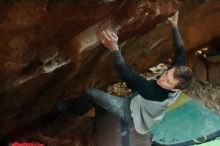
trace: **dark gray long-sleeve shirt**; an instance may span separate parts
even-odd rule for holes
[[[137,73],[128,67],[125,62],[120,51],[118,50],[111,53],[112,62],[114,66],[119,74],[122,80],[126,82],[127,86],[134,92],[136,92],[146,99],[156,101],[163,101],[167,99],[168,95],[171,91],[165,89],[159,86],[156,82],[156,80],[147,80],[145,79]],[[175,56],[174,57],[171,67],[180,66],[185,64],[184,44],[182,40],[177,26],[172,28],[173,33],[174,51]]]

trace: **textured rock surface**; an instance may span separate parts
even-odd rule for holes
[[[217,85],[220,85],[220,78],[219,80],[220,72],[220,63],[217,64],[209,63],[208,69],[209,79],[210,82]]]
[[[218,54],[220,46],[218,42],[220,37],[219,28],[219,24],[220,22],[218,18],[220,15],[220,1],[213,0],[213,1],[204,2],[196,8],[189,8],[187,12],[187,10],[183,8],[184,13],[179,22],[179,28],[180,32],[185,44],[185,48],[187,56],[192,56],[187,58],[187,62],[188,65],[192,67],[196,70],[198,67],[193,60],[188,59],[189,58],[194,58],[193,55],[197,51],[207,47],[208,50],[201,55],[209,54],[209,52],[213,52],[213,50],[217,50],[215,55],[218,55],[214,58],[219,58]],[[168,63],[172,55],[172,50],[173,46],[172,39],[172,32],[170,26],[166,25],[162,23],[148,33],[144,35],[138,36],[127,41],[128,43],[124,46],[122,50],[128,62],[138,70],[142,72],[159,62],[163,62]],[[200,68],[197,72],[205,81],[209,79],[210,74],[207,74],[209,61],[206,59],[208,58],[200,57],[203,58],[199,64],[205,67],[204,71],[200,74]],[[212,73],[215,77],[217,79],[218,70],[217,69],[215,75]],[[213,83],[218,83],[216,82],[212,82],[214,80],[208,80]],[[211,22],[214,20],[214,23]],[[207,77],[203,77],[207,75]]]
[[[145,32],[152,28],[158,23],[177,10],[181,4],[181,1],[172,0],[170,1],[165,0],[147,1],[108,1],[98,0],[100,1],[86,0],[81,2],[69,0],[65,1],[58,0],[52,1],[51,0],[33,1],[26,0],[16,1],[0,1],[0,56],[1,60],[0,69],[0,93],[1,97],[0,102],[0,128],[0,138],[13,134],[16,135],[17,131],[21,131],[27,125],[48,112],[58,100],[66,98],[72,98],[81,92],[88,86],[104,87],[116,77],[109,74],[113,72],[111,67],[106,68],[103,64],[111,64],[107,61],[106,50],[100,46],[96,36],[98,28],[109,28],[118,31],[120,38],[124,40],[129,37],[140,32]],[[106,80],[101,80],[95,68],[97,65],[101,69],[104,75],[108,74]]]
[[[145,71],[149,67],[157,64],[170,58],[172,53],[172,48],[171,33],[170,29],[163,21],[181,6],[182,1],[176,0],[165,0],[129,1],[124,0],[120,1],[94,0],[75,1],[69,0],[64,1],[58,0],[54,0],[30,1],[26,0],[16,1],[6,1],[2,0],[0,4],[0,93],[0,134],[1,140],[6,137],[19,138],[22,134],[27,140],[34,139],[52,145],[93,145],[92,138],[92,126],[93,120],[86,117],[79,118],[69,115],[50,121],[51,125],[37,120],[42,119],[42,115],[47,114],[57,101],[69,98],[73,98],[78,95],[87,87],[107,88],[108,84],[117,81],[118,77],[111,65],[106,49],[101,46],[96,37],[96,33],[99,28],[107,28],[115,30],[118,33],[123,54],[128,64],[132,66],[141,72]],[[187,54],[191,55],[198,49],[212,43],[214,39],[218,39],[220,35],[219,23],[220,9],[220,1],[214,0],[202,3],[205,0],[186,1],[181,9],[180,30],[182,35],[187,49]],[[209,72],[205,68],[201,78],[205,81],[211,79],[211,81],[217,81],[219,72],[214,66]],[[188,64],[193,66],[192,62],[188,61]],[[24,133],[30,133],[29,137]],[[212,79],[208,76],[212,74]],[[69,130],[67,125],[71,125]],[[66,123],[62,120],[66,119]]]
[[[188,58],[191,60],[191,65],[194,70],[194,73],[196,77],[196,79],[203,83],[206,83],[208,80],[207,66],[204,60],[205,59],[197,55],[193,55]]]

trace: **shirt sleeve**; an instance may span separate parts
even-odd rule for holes
[[[158,101],[162,101],[167,98],[164,96],[160,96],[161,92],[158,92],[158,90],[156,86],[155,85],[155,81],[151,80],[147,80],[145,79],[133,70],[128,67],[125,62],[120,51],[118,50],[111,53],[111,57],[112,63],[119,74],[120,78],[122,79],[133,92],[137,92],[139,94],[144,98],[149,100]]]
[[[184,49],[184,45],[183,41],[179,32],[179,30],[177,26],[173,26],[172,31],[173,31],[173,35],[174,51],[174,57],[173,62],[171,66],[171,67],[175,67],[185,65],[185,56]]]

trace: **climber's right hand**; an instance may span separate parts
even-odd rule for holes
[[[118,47],[118,37],[115,32],[112,32],[106,29],[104,30],[100,30],[98,33],[98,37],[102,44],[112,52],[117,51],[115,50],[119,50]]]

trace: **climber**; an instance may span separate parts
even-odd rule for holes
[[[82,115],[84,114],[95,105],[103,107],[104,109],[117,116],[121,119],[133,124],[135,128],[138,133],[143,134],[147,133],[149,129],[155,125],[162,120],[166,112],[167,107],[176,100],[180,92],[180,90],[188,88],[192,82],[193,76],[192,70],[188,67],[184,66],[185,61],[184,48],[184,44],[179,33],[177,24],[178,20],[178,11],[172,17],[168,18],[168,22],[171,24],[173,33],[174,49],[175,56],[172,64],[170,68],[157,78],[153,80],[147,80],[129,68],[127,66],[123,58],[118,46],[118,38],[116,34],[107,30],[103,30],[98,33],[98,37],[102,44],[110,51],[112,63],[119,74],[120,77],[135,94],[127,98],[120,97],[111,95],[102,91],[98,89],[92,88],[88,88],[80,97],[65,101],[58,102],[57,109],[61,112],[66,112],[71,113],[77,115]]]

